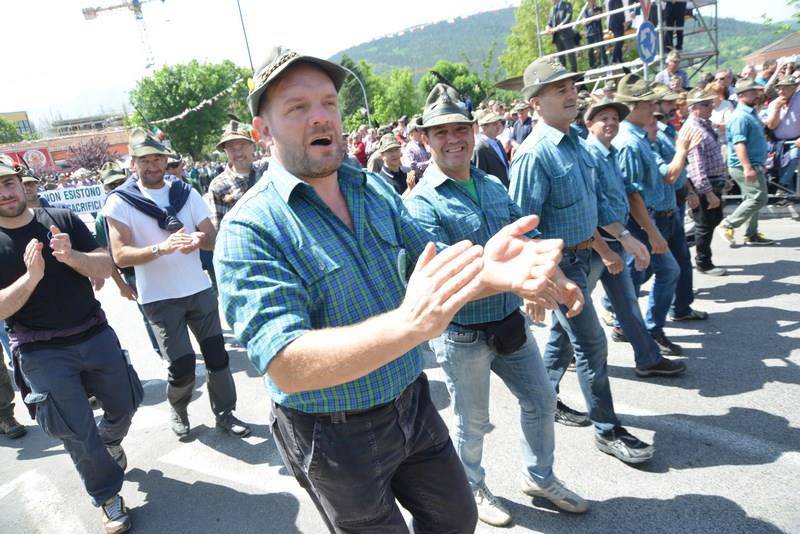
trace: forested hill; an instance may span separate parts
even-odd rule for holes
[[[497,58],[505,49],[507,37],[514,23],[516,8],[506,8],[498,10],[422,25],[349,48],[333,56],[336,61],[344,54],[357,61],[366,60],[378,74],[402,67],[411,68],[415,76],[419,76],[441,59],[469,63],[473,71],[480,72],[481,66],[491,53],[492,44],[495,43],[492,65],[492,72],[499,67]],[[783,35],[761,24],[740,21],[735,19],[719,18],[720,66],[729,66],[737,70],[741,68],[744,56],[778,39]],[[688,36],[683,50],[709,49],[709,41],[705,35]],[[692,21],[687,21],[687,26],[692,25]]]

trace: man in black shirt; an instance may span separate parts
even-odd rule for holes
[[[414,171],[403,168],[401,164],[401,146],[394,137],[387,135],[382,138],[378,150],[381,154],[383,162],[379,175],[385,180],[390,183],[398,194],[402,195],[410,190],[409,183],[413,188],[414,180]],[[409,174],[411,174],[411,179],[409,182]]]
[[[525,140],[532,130],[533,126],[533,121],[529,114],[530,112],[530,105],[526,102],[521,102],[512,109],[518,113],[518,117],[513,126],[512,145],[515,149]]]
[[[62,441],[82,479],[94,505],[102,508],[103,522],[107,533],[125,532],[131,525],[124,502],[119,494],[127,461],[121,442],[127,433],[132,417],[142,398],[142,387],[136,374],[127,362],[115,333],[108,325],[99,303],[95,298],[89,278],[103,279],[110,276],[113,263],[109,256],[97,243],[84,223],[68,209],[28,208],[20,175],[16,169],[0,163],[0,318],[7,322],[16,367],[29,391],[24,402],[35,407],[36,420],[47,434]],[[95,395],[105,413],[97,425],[87,399],[88,395]]]

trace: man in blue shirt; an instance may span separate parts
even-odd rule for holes
[[[523,237],[536,226],[536,218],[522,218],[481,247],[464,240],[436,254],[435,237],[412,218],[391,186],[378,176],[345,164],[338,94],[347,72],[335,64],[276,46],[255,76],[248,100],[255,131],[272,145],[272,160],[264,176],[223,220],[215,254],[223,310],[257,370],[266,375],[265,383],[274,406],[273,434],[287,468],[308,492],[331,531],[404,531],[406,524],[396,501],[410,511],[419,532],[473,532],[477,519],[475,501],[444,424],[430,398],[420,345],[443,332],[457,311],[475,297],[536,287],[547,281],[532,271],[550,273],[559,256],[559,243],[542,244]]]
[[[519,309],[523,300],[512,293],[503,293],[469,303],[457,313],[443,335],[430,342],[445,374],[454,409],[453,440],[475,497],[480,520],[495,526],[505,526],[511,522],[511,515],[487,487],[481,462],[484,436],[489,429],[489,379],[492,370],[504,381],[520,403],[524,468],[521,489],[528,495],[545,497],[561,509],[579,514],[587,510],[587,502],[566,488],[553,474],[555,395],[534,339],[527,333],[527,324]],[[498,179],[469,164],[475,141],[472,131],[472,120],[461,104],[453,89],[440,84],[431,91],[421,125],[426,143],[431,148],[432,160],[424,179],[405,200],[408,211],[443,243],[453,244],[466,239],[483,245],[503,227],[521,218],[521,212]],[[560,275],[557,280],[569,304],[578,306],[582,304],[578,287]],[[553,308],[558,302],[558,288],[544,289]]]
[[[576,115],[577,92],[573,81],[580,75],[568,71],[555,61],[540,59],[530,64],[524,72],[522,93],[539,113],[540,121],[518,151],[511,168],[510,192],[524,214],[535,214],[541,217],[539,229],[544,238],[562,238],[565,246],[560,268],[566,276],[580,287],[586,306],[578,316],[562,305],[554,313],[554,319],[568,334],[574,348],[579,381],[596,431],[595,443],[598,449],[628,463],[639,463],[649,460],[654,452],[653,446],[640,441],[621,426],[614,409],[607,372],[607,342],[592,303],[587,280],[596,230],[602,220],[604,230],[621,241],[624,248],[636,258],[637,267],[643,269],[649,264],[649,255],[643,245],[628,235],[622,222],[609,215],[609,209],[605,198],[598,194],[595,158],[586,150],[585,142],[570,127]],[[551,381],[556,389],[573,355],[558,346],[559,330],[552,330],[544,360],[550,374]],[[558,404],[556,413],[565,411],[563,405]]]
[[[739,103],[726,124],[726,133],[728,148],[728,166],[729,174],[741,189],[743,201],[732,214],[726,217],[719,226],[723,238],[731,244],[735,245],[735,229],[747,223],[744,242],[748,245],[770,245],[775,242],[758,232],[759,212],[768,202],[768,196],[764,165],[767,157],[767,142],[763,125],[755,109],[763,94],[763,87],[750,79],[743,79],[736,83],[735,90]]]

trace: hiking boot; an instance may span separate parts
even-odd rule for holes
[[[752,236],[746,236],[744,240],[745,245],[771,245],[775,243],[775,241],[767,238],[760,232]]]
[[[721,236],[729,245],[733,246],[736,244],[735,239],[735,229],[732,227],[720,225],[718,229]]]
[[[239,437],[243,438],[249,436],[251,433],[251,428],[245,423],[239,420],[230,412],[217,416],[216,427],[235,437]]]
[[[534,480],[524,474],[522,481],[521,490],[527,495],[534,497],[542,497],[546,499],[562,510],[573,513],[585,513],[588,509],[588,502],[578,495],[565,487],[563,483],[558,479],[554,477],[550,483],[545,487],[541,486]]]
[[[127,467],[127,459],[125,451],[121,445],[107,445],[106,448],[114,461],[118,464],[123,471],[125,471]]]
[[[679,316],[672,315],[671,318],[672,321],[687,321],[708,320],[708,313],[690,308],[689,313]]]
[[[188,417],[188,413],[185,409],[180,412],[173,407],[171,407],[170,420],[171,427],[174,433],[181,438],[187,436],[190,431],[190,425]]]
[[[116,534],[128,531],[131,527],[131,521],[123,499],[120,495],[116,495],[101,505],[103,525],[107,534]]]
[[[655,451],[654,446],[643,442],[629,433],[627,430],[620,426],[618,426],[611,431],[595,436],[596,447],[601,451],[605,453],[613,456],[625,463],[632,464],[642,463],[649,460],[653,457]]]
[[[0,418],[0,434],[6,435],[8,438],[13,439],[19,438],[27,433],[27,429],[16,420],[13,415],[8,415],[8,416]],[[0,372],[4,372],[1,369]]]
[[[615,323],[616,319],[615,314],[612,312],[608,311],[604,311],[601,315],[601,317],[602,321],[607,325],[605,326],[613,327]]]
[[[662,357],[660,361],[655,366],[644,369],[636,368],[635,372],[639,377],[660,376],[676,376],[682,374],[686,369],[686,365],[682,362],[668,359]]]
[[[506,526],[511,523],[512,518],[509,512],[490,491],[485,485],[483,485],[474,489],[473,492],[478,512],[478,516],[480,520],[490,525],[499,527]]]
[[[613,327],[611,331],[610,337],[612,341],[622,343],[628,343],[629,341],[620,327]]]
[[[697,267],[698,272],[711,276],[726,276],[728,273],[726,269],[720,267],[712,266],[712,267],[705,269]]]
[[[567,426],[578,427],[589,426],[591,423],[587,414],[570,408],[558,399],[554,418],[555,422]]]
[[[672,342],[668,339],[664,333],[657,335],[653,335],[654,340],[659,347],[662,355],[669,356],[677,356],[682,355],[682,347]]]

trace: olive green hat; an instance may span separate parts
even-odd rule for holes
[[[524,101],[520,102],[513,106],[512,111],[514,111],[518,112],[526,109],[530,109],[530,105],[528,102]]]
[[[696,104],[702,102],[715,100],[716,95],[699,88],[693,88],[687,95],[687,104],[690,105]]]
[[[734,90],[737,95],[747,91],[754,90],[764,90],[764,87],[757,83],[753,80],[746,78],[745,79],[741,79],[736,82]]]
[[[302,55],[281,46],[277,46],[271,49],[262,65],[257,69],[253,79],[253,88],[249,94],[247,100],[248,106],[253,116],[257,115],[262,97],[269,84],[279,77],[289,66],[298,62],[311,63],[322,69],[331,79],[338,92],[347,75],[347,71],[339,65],[313,56]]]
[[[629,74],[620,79],[617,87],[616,96],[617,101],[625,103],[632,103],[646,101],[655,101],[659,99],[657,94],[653,90],[650,84],[643,78],[636,74]]]
[[[482,115],[477,121],[479,126],[482,126],[494,123],[500,121],[504,121],[503,117],[492,111],[488,111]]]
[[[22,184],[29,183],[39,183],[40,181],[38,178],[33,175],[30,171],[25,170],[20,173]]]
[[[464,123],[469,124],[473,123],[473,118],[460,98],[456,90],[452,87],[442,83],[437,83],[429,93],[422,116],[417,119],[417,126],[424,129],[438,125]]]
[[[15,167],[8,164],[4,161],[0,160],[0,177],[13,175],[22,176],[22,171]]]
[[[574,73],[566,69],[557,59],[551,58],[541,58],[534,61],[527,66],[523,75],[523,87],[521,92],[525,100],[537,95],[544,86],[566,79],[579,79],[584,73]]]
[[[124,169],[116,162],[105,162],[99,170],[100,179],[104,186],[118,181],[127,179],[128,175]]]
[[[382,153],[389,150],[402,148],[400,144],[397,140],[394,134],[390,133],[385,134],[381,137],[379,146],[377,150],[378,152]]]
[[[607,99],[603,99],[589,106],[584,115],[584,121],[592,120],[602,109],[613,108],[617,110],[619,115],[619,120],[621,121],[625,119],[629,112],[628,106],[615,100]]]
[[[131,156],[136,157],[141,157],[156,154],[160,155],[171,156],[173,152],[158,140],[149,132],[142,128],[136,128],[130,133],[128,147]]]
[[[775,85],[776,87],[785,86],[796,86],[800,83],[800,79],[790,74],[785,76],[778,81]]]
[[[231,120],[225,127],[220,141],[216,144],[216,149],[221,151],[224,150],[224,145],[227,141],[236,140],[246,140],[254,144],[255,143],[250,134],[250,128],[245,124],[235,120]]]
[[[651,88],[656,95],[655,101],[674,101],[679,99],[680,95],[672,90],[666,85],[662,83],[658,82],[651,82]]]

